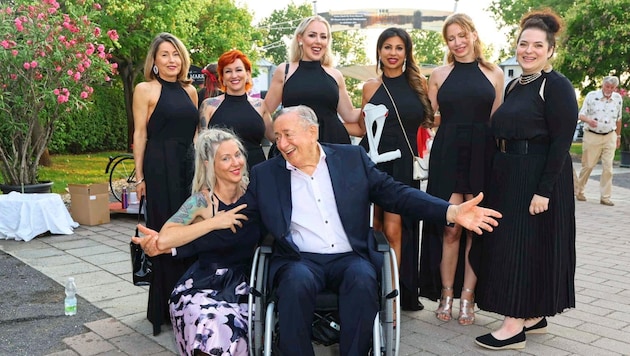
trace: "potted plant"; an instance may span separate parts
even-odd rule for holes
[[[630,167],[630,94],[627,90],[623,89],[618,92],[622,95],[623,102],[622,107],[621,139],[620,142],[620,166],[625,167]]]
[[[108,60],[108,48],[102,43],[114,44],[118,36],[115,31],[103,31],[91,20],[102,7],[92,0],[75,0],[65,1],[62,7],[56,0],[14,0],[0,8],[0,179],[4,185],[21,187],[38,183],[38,164],[52,137],[56,123],[66,120],[69,112],[83,109],[89,102],[93,84],[109,82],[109,76],[116,68]]]

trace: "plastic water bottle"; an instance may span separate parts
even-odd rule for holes
[[[127,209],[128,207],[128,192],[126,187],[123,187],[122,190],[122,198],[121,196],[122,203],[122,207],[123,209]]]
[[[65,315],[75,315],[77,312],[77,303],[76,292],[77,290],[75,282],[74,277],[69,277],[65,287],[65,293],[66,295],[64,303],[65,309]]]

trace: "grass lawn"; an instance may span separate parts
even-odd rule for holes
[[[574,142],[571,147],[570,149],[570,153],[573,154],[580,156],[581,156],[582,152],[582,143],[580,142]]]
[[[51,167],[40,167],[39,178],[42,181],[46,180],[54,182],[53,189],[53,193],[65,193],[66,186],[70,183],[83,184],[108,182],[109,176],[105,173],[105,169],[110,157],[124,152],[102,152],[100,153],[95,153],[76,155],[52,155],[51,157],[53,164]],[[582,152],[582,142],[574,142],[570,151],[572,154],[580,156]],[[616,151],[615,160],[619,160],[619,151]]]
[[[109,161],[108,157],[117,155],[124,152],[102,152],[100,153],[94,153],[75,155],[51,155],[52,167],[40,167],[39,176],[39,181],[54,181],[52,189],[53,193],[65,194],[68,183],[69,184],[108,183],[109,175],[105,173],[105,169]]]
[[[582,152],[582,142],[574,142],[571,147],[570,152],[572,154],[574,154],[578,156],[581,156]],[[619,161],[620,159],[620,150],[616,150],[615,154],[614,161]]]

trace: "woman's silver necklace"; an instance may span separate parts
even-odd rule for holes
[[[530,83],[534,81],[539,78],[542,74],[542,72],[536,72],[536,73],[525,75],[520,74],[522,75],[519,78],[519,82],[521,85],[525,85]]]

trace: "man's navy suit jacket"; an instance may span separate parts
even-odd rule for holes
[[[364,258],[372,262],[378,272],[383,260],[382,254],[377,252],[370,225],[370,203],[374,203],[391,212],[412,217],[418,220],[427,220],[446,224],[446,213],[449,203],[441,199],[429,195],[422,191],[396,181],[376,167],[362,147],[353,145],[321,144],[324,150],[335,196],[335,200],[342,224],[353,250]],[[290,229],[292,206],[301,202],[293,202],[291,198],[291,172],[286,167],[286,160],[280,155],[253,167],[245,199],[248,205],[246,215],[258,214],[267,231],[274,237],[274,257],[282,257],[286,259],[299,259],[299,252],[290,235]]]

